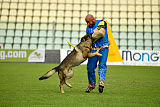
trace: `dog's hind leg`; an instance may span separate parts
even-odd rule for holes
[[[68,87],[72,88],[72,84],[71,86],[66,80],[72,78],[74,73],[73,74],[73,70],[71,69],[69,69],[66,74],[65,83]]]
[[[66,80],[65,83],[68,87],[72,88],[72,84],[71,86]]]
[[[61,93],[63,94],[64,93],[63,86],[64,82],[65,84],[65,80],[60,80],[60,85],[59,85]]]

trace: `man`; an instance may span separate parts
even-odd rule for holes
[[[88,34],[92,34],[92,36],[98,33],[96,32],[97,31],[101,29],[104,29],[105,31],[104,35],[102,36],[104,37],[99,38],[97,41],[93,42],[91,52],[97,52],[95,51],[99,48],[101,48],[99,52],[99,53],[103,55],[104,56],[96,56],[88,58],[87,68],[88,78],[89,83],[88,87],[86,91],[88,93],[95,88],[96,84],[96,79],[95,70],[97,66],[98,61],[99,61],[98,68],[99,66],[98,70],[99,78],[99,88],[98,88],[100,93],[104,92],[103,91],[105,78],[106,76],[107,68],[106,64],[108,55],[108,50],[109,50],[108,48],[109,44],[107,28],[107,23],[105,21],[101,20],[97,20],[92,16],[94,15],[88,14],[85,19],[85,20],[87,24],[86,33]],[[94,30],[96,29],[96,31]]]

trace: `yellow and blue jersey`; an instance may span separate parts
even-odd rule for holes
[[[94,43],[93,43],[92,47],[101,47],[103,45],[109,45],[108,35],[107,28],[107,23],[105,21],[101,20],[97,20],[97,21],[93,27],[91,29],[88,24],[88,27],[87,25],[86,32],[88,34],[93,34],[94,32],[92,31],[98,27],[106,29],[105,30],[105,34],[103,38],[101,38]]]

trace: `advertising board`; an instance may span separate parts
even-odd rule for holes
[[[160,66],[160,51],[154,51],[138,50],[119,50],[121,56],[123,60],[122,62],[107,62],[108,65],[130,65],[145,66]],[[61,61],[73,50],[62,49],[60,51],[60,61]],[[87,61],[83,62],[85,63],[81,63],[83,64],[87,64]]]
[[[45,50],[41,49],[33,50],[28,50],[12,49],[0,49],[0,62],[45,62]]]

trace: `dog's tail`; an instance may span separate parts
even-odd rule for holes
[[[38,79],[41,80],[46,79],[53,75],[55,72],[58,72],[58,67],[57,67],[53,68],[53,69],[49,71],[41,77]]]

